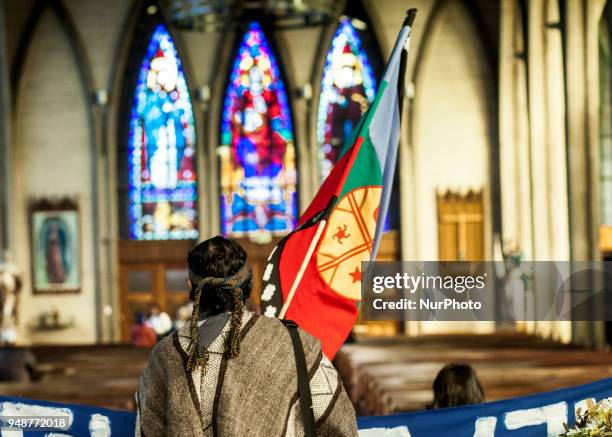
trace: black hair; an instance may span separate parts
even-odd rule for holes
[[[142,325],[145,323],[146,319],[144,312],[141,310],[137,311],[136,311],[134,315],[134,320],[137,325]]]
[[[433,383],[433,388],[434,398],[430,407],[434,409],[481,403],[484,402],[484,393],[475,371],[470,365],[464,364],[457,364],[451,363],[443,367],[436,377]]]
[[[247,260],[247,256],[243,248],[235,241],[219,236],[215,236],[199,244],[189,252],[187,259],[189,268],[191,272],[201,278],[213,277],[218,278],[226,278],[235,274],[244,266]],[[213,315],[232,310],[234,306],[232,295],[227,293],[221,288],[209,286],[204,286],[200,300],[200,311],[209,313]],[[242,300],[246,301],[251,294],[252,286],[252,278],[249,274],[247,279],[238,285],[242,291]],[[197,284],[192,281],[189,298],[194,301]]]

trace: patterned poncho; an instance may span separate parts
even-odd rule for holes
[[[298,394],[297,378],[293,348],[287,329],[279,320],[260,316],[245,311],[242,317],[240,354],[234,358],[226,358],[224,351],[229,328],[228,323],[207,348],[208,359],[205,365],[188,370],[187,362],[191,339],[189,325],[160,341],[151,354],[141,378],[137,395],[138,413],[136,436],[262,436],[304,436]],[[320,343],[308,334],[300,330],[300,336],[304,347],[309,374],[317,432],[317,436],[357,436],[355,413],[334,367],[322,353]]]

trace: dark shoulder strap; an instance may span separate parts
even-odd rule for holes
[[[299,400],[303,425],[304,429],[305,437],[316,437],[315,420],[314,416],[312,399],[306,359],[303,347],[298,330],[298,325],[294,322],[290,320],[281,320],[288,330],[293,346],[297,371]]]

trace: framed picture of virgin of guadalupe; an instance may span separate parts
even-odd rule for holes
[[[79,214],[78,204],[76,200],[68,198],[60,199],[38,199],[30,201],[31,257],[31,265],[33,290],[34,294],[53,293],[78,293],[81,289],[81,250]]]

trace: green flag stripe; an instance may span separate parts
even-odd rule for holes
[[[376,152],[368,135],[366,136],[357,156],[338,197],[340,199],[349,192],[360,187],[367,186],[382,185],[382,170]]]

